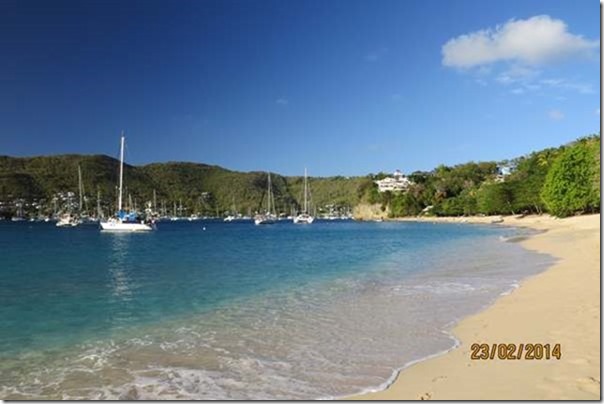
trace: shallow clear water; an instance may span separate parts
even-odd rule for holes
[[[394,371],[409,362],[450,348],[455,342],[445,331],[458,319],[484,307],[523,278],[547,268],[552,258],[524,250],[519,244],[501,241],[520,231],[489,226],[418,223],[315,222],[311,227],[282,223],[271,226],[255,226],[250,223],[196,222],[160,222],[158,231],[147,234],[103,234],[93,225],[64,230],[47,223],[0,223],[0,398],[253,399],[332,398],[382,386],[392,377]]]

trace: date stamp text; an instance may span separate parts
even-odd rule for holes
[[[560,344],[523,343],[517,344],[513,343],[493,344],[481,344],[475,343],[471,345],[471,351],[470,358],[473,360],[493,360],[497,359],[502,360],[551,360],[553,359],[560,360],[562,355]]]

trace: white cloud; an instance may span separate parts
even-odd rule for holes
[[[582,94],[590,94],[595,93],[591,85],[586,83],[574,82],[563,79],[544,79],[539,82],[542,84],[550,87],[559,89],[576,91]]]
[[[288,105],[289,103],[288,99],[284,98],[278,98],[275,102],[279,105]]]
[[[542,73],[541,71],[534,69],[518,65],[514,65],[509,68],[498,75],[496,79],[499,83],[504,84],[527,83],[533,80]]]
[[[512,94],[520,95],[524,93],[525,91],[524,89],[520,88],[516,88],[512,90],[511,91]]]
[[[562,20],[554,19],[546,15],[540,15],[524,20],[510,20],[503,25],[462,35],[451,39],[442,47],[443,65],[451,67],[466,68],[486,65],[501,61],[516,62],[532,65],[544,63],[572,56],[585,55],[589,54],[599,46],[599,41],[586,40],[581,36],[568,32],[566,23]]]
[[[597,115],[600,116],[600,108],[598,108],[593,112]]]
[[[565,116],[563,112],[559,110],[555,109],[548,111],[548,115],[551,120],[557,121],[562,120]]]
[[[562,92],[576,92],[582,94],[593,94],[594,92],[592,85],[587,83],[577,82],[559,78],[537,79],[539,74],[538,72],[518,74],[514,74],[509,70],[498,75],[495,79],[498,83],[507,86],[513,85],[517,88],[510,92],[518,94],[519,89],[525,90],[522,92],[535,92],[539,90],[551,89],[558,90]]]

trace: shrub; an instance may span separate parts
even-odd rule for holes
[[[580,141],[565,149],[554,162],[546,177],[541,195],[549,211],[555,216],[563,217],[580,212],[597,211],[600,206],[599,169],[600,153],[599,155],[600,141],[598,137]]]

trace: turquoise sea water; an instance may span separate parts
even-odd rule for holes
[[[524,250],[519,244],[504,242],[504,238],[518,234],[518,230],[488,226],[418,223],[317,222],[307,227],[282,222],[271,226],[207,221],[159,223],[158,231],[147,234],[113,234],[100,232],[95,225],[63,230],[47,223],[0,223],[0,398],[270,399],[325,398],[342,396],[385,385],[396,370],[407,363],[450,348],[455,342],[445,331],[457,320],[484,307],[525,277],[543,270],[552,262],[551,258]]]

